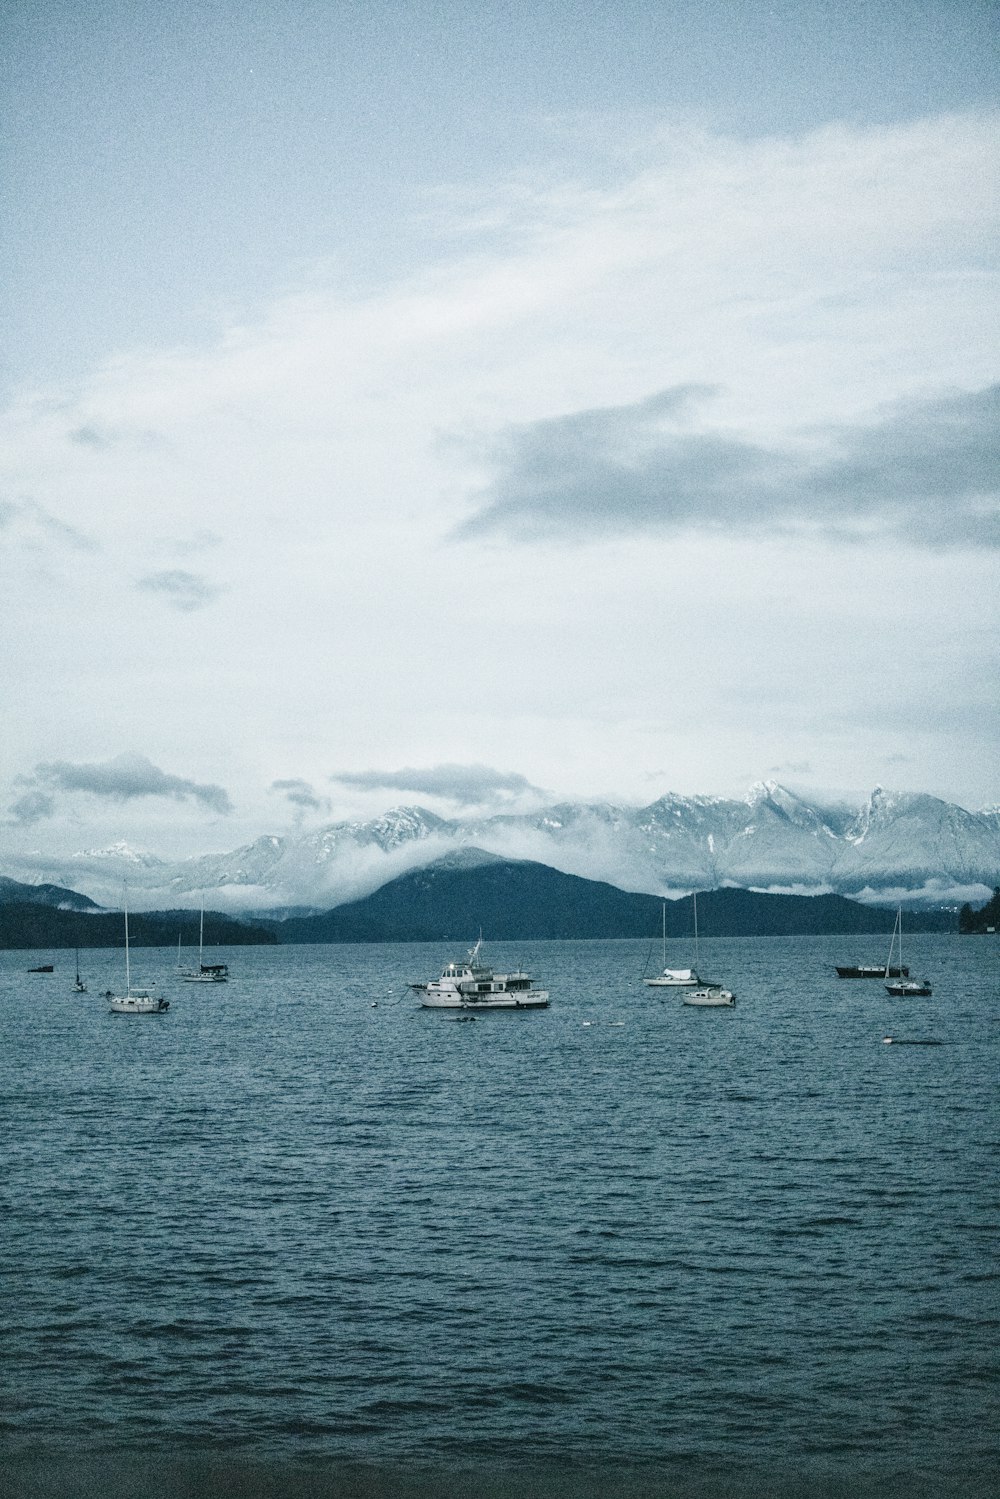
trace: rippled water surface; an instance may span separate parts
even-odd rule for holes
[[[73,955],[0,953],[0,1147],[3,1153],[1,1479],[12,1494],[189,1495],[977,1495],[997,1493],[997,1125],[999,941],[914,936],[906,960],[935,981],[933,999],[891,1000],[878,983],[837,981],[831,964],[883,956],[871,939],[730,940],[703,944],[703,963],[738,992],[734,1011],[698,1011],[641,984],[645,942],[496,944],[487,955],[500,967],[522,959],[553,991],[549,1012],[478,1017],[473,1024],[418,1009],[404,981],[432,976],[455,951],[432,945],[232,949],[227,987],[172,982],[173,953],[138,952],[132,979],[161,977],[172,1004],[166,1017],[111,1017],[98,993],[120,978],[120,953],[83,953],[90,994],[72,995]],[[31,963],[52,960],[53,976],[27,975]],[[884,1045],[885,1035],[942,1045]]]

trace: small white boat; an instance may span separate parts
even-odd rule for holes
[[[928,997],[932,995],[932,989],[929,981],[913,979],[906,977],[889,978],[894,971],[891,966],[894,945],[898,936],[899,951],[898,956],[898,972],[902,975],[908,975],[909,970],[902,965],[902,924],[901,905],[898,909],[885,970],[885,990],[892,997]]]
[[[696,968],[692,969],[676,970],[665,969],[661,977],[644,980],[649,985],[683,989],[682,1004],[694,1007],[730,1007],[735,1004],[735,994],[716,981],[703,979],[698,975],[697,968],[699,962],[697,896],[696,892],[692,894]],[[665,947],[665,910],[664,906],[664,951]]]
[[[682,1001],[684,1005],[696,1007],[732,1007],[735,1003],[736,997],[734,993],[721,986],[703,987],[686,992]]]
[[[129,934],[127,897],[123,896],[125,933],[125,957],[126,985],[124,994],[116,994],[112,991],[107,991],[106,995],[111,1013],[118,1014],[163,1014],[169,1007],[169,1002],[150,987],[133,987],[131,983]]]
[[[663,907],[662,956],[663,969],[660,974],[654,977],[645,978],[644,983],[649,987],[690,988],[701,986],[704,982],[699,976],[696,968],[670,968],[666,966],[666,902]],[[696,965],[698,950],[696,894],[694,899],[694,924]]]
[[[535,988],[531,975],[519,970],[504,974],[494,972],[492,968],[479,961],[483,940],[481,936],[465,962],[453,962],[445,965],[439,979],[409,985],[419,995],[422,1007],[469,1010],[524,1010],[546,1008],[549,1004],[549,991]]]
[[[113,1014],[161,1014],[168,1010],[170,1002],[151,989],[141,988],[129,988],[124,995],[111,995],[109,999],[109,1009]]]
[[[180,975],[183,981],[193,983],[222,983],[228,981],[228,964],[204,964],[203,959],[204,927],[204,904],[202,904],[200,919],[199,952],[199,961],[198,968],[194,970],[180,970]],[[178,954],[180,951],[180,938],[178,944]]]

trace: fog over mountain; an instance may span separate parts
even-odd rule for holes
[[[986,899],[1000,878],[1000,809],[972,812],[925,794],[895,794],[877,787],[861,809],[812,803],[772,781],[755,786],[744,800],[668,795],[643,808],[599,803],[562,803],[532,814],[446,819],[422,807],[397,807],[370,821],[342,821],[296,835],[262,837],[229,853],[170,862],[121,844],[57,859],[22,855],[9,870],[17,879],[66,885],[103,903],[117,904],[125,877],[135,907],[195,905],[208,892],[213,906],[236,911],[324,910],[361,897],[408,870],[422,868],[445,855],[478,848],[507,858],[530,859],[569,874],[605,881],[628,891],[668,896],[729,885],[774,892],[813,894],[832,892],[879,904],[899,899],[915,905]]]

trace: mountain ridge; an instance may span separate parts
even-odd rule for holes
[[[369,820],[343,820],[298,833],[264,835],[230,852],[169,861],[119,845],[58,858],[22,855],[15,864],[32,881],[70,885],[99,902],[116,905],[125,874],[136,907],[194,904],[205,895],[234,912],[293,907],[323,910],[361,898],[408,870],[427,866],[447,853],[475,847],[506,859],[525,859],[627,891],[659,896],[731,886],[781,893],[839,894],[863,901],[934,905],[987,899],[1000,877],[1000,809],[973,812],[924,793],[895,793],[878,786],[860,808],[808,800],[776,782],[766,780],[740,800],[669,793],[642,808],[608,802],[557,802],[532,812],[446,818],[420,806],[394,807]]]

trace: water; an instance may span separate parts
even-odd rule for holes
[[[488,954],[499,968],[521,960],[553,990],[550,1011],[464,1022],[418,1009],[404,981],[432,976],[456,952],[436,945],[232,949],[227,987],[170,983],[175,953],[134,953],[133,980],[164,978],[172,1006],[165,1017],[111,1017],[98,992],[121,981],[121,953],[83,953],[90,994],[72,995],[73,954],[57,954],[53,977],[24,972],[52,954],[0,953],[0,1271],[3,1275],[0,1486],[19,1495],[265,1495],[660,1496],[987,1495],[997,1493],[996,1098],[1000,945],[987,938],[911,937],[910,970],[933,977],[933,999],[892,1001],[877,983],[837,981],[833,961],[878,958],[864,938],[705,941],[702,964],[738,992],[735,1010],[696,1011],[640,982],[646,942],[496,944]],[[883,1036],[942,1041],[942,1046],[885,1046]]]

